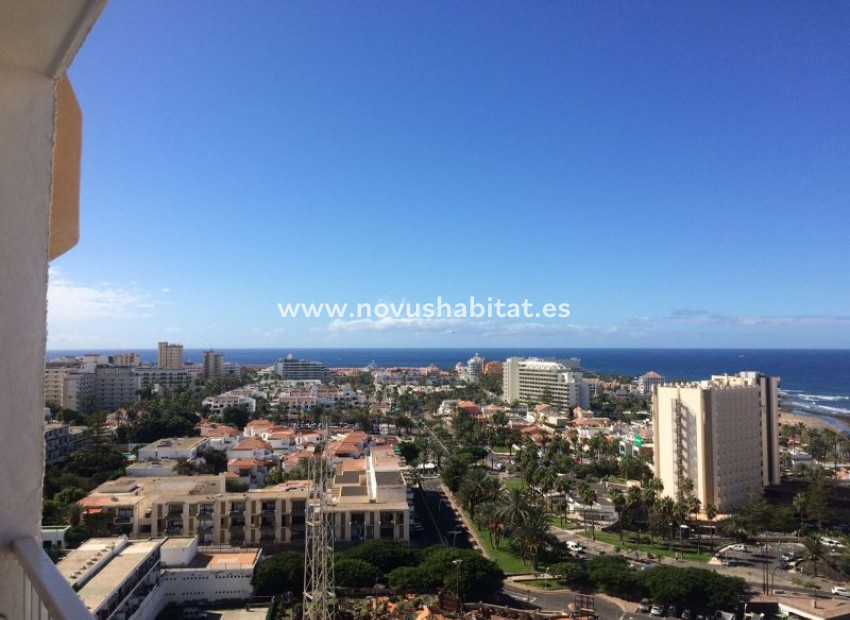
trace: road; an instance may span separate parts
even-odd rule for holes
[[[508,604],[522,608],[526,606],[537,607],[545,611],[564,611],[575,602],[575,593],[567,590],[552,590],[544,592],[538,589],[528,589],[514,582],[506,582],[502,591],[502,596],[509,597],[517,602],[516,606],[507,601]],[[594,609],[601,620],[618,620],[624,615],[618,604],[597,595],[594,599]]]

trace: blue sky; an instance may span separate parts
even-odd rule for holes
[[[193,347],[407,346],[850,347],[847,226],[850,177],[850,5],[845,2],[782,3],[564,2],[180,2],[111,0],[69,72],[84,112],[81,243],[51,265],[48,348],[149,348],[163,338]],[[432,302],[439,295],[455,303],[489,296],[509,302],[570,303],[567,319],[331,320],[281,318],[276,303]]]

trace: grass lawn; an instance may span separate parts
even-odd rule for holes
[[[622,552],[637,549],[640,558],[645,556],[647,552],[651,553],[655,556],[674,557],[678,554],[678,547],[674,541],[672,552],[668,545],[657,542],[650,546],[647,542],[637,545],[633,534],[627,534],[621,543],[618,533],[603,532],[597,529],[595,535],[596,540],[605,543],[620,547]],[[702,553],[697,554],[695,549],[685,548],[682,558],[691,561],[707,563],[712,556],[709,543],[705,541],[701,546]],[[583,531],[574,532],[580,536],[590,539],[592,535]]]
[[[504,484],[505,488],[525,488],[526,486],[525,481],[521,478],[513,478],[508,480]]]
[[[579,522],[572,521],[568,518],[563,519],[563,525],[561,518],[558,514],[550,514],[549,518],[549,522],[551,526],[563,529],[574,529],[582,526]]]
[[[486,529],[478,527],[470,517],[468,512],[464,511],[476,530],[478,537],[490,558],[494,560],[502,569],[507,574],[525,574],[532,573],[533,569],[530,562],[526,564],[511,548],[508,540],[502,539],[498,548],[491,546],[489,533]]]
[[[544,580],[542,579],[535,579],[531,580],[525,580],[518,582],[525,586],[538,589],[542,591],[546,590],[546,591],[558,589],[562,589],[563,587],[557,580],[553,579]]]

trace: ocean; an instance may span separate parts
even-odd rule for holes
[[[226,361],[242,364],[270,365],[291,352],[296,358],[317,360],[331,367],[363,367],[373,362],[380,367],[436,365],[443,368],[452,368],[458,362],[464,362],[476,353],[489,360],[503,360],[511,356],[532,356],[557,359],[579,357],[585,369],[601,373],[638,376],[652,369],[669,379],[695,380],[708,378],[711,374],[734,373],[744,370],[754,370],[781,377],[781,390],[798,414],[805,415],[847,417],[847,423],[832,422],[850,432],[850,350],[708,349],[608,349],[524,348],[295,348],[290,349],[216,349],[224,355]],[[47,357],[78,356],[91,351],[69,350],[50,350]],[[184,349],[184,356],[187,361],[201,362],[203,349]],[[145,362],[156,361],[156,349],[136,350]],[[105,355],[124,353],[125,349],[96,351]]]

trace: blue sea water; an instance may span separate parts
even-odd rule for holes
[[[558,359],[578,356],[586,369],[602,373],[637,376],[653,369],[670,380],[677,379],[692,380],[708,378],[711,374],[734,373],[744,370],[754,370],[781,377],[781,389],[801,414],[847,416],[850,423],[850,350],[708,349],[608,349],[524,348],[345,348],[295,348],[291,349],[216,349],[225,354],[225,360],[242,364],[269,365],[291,352],[296,358],[317,360],[331,367],[363,367],[372,362],[381,367],[435,365],[449,369],[459,362],[464,362],[477,352],[488,360],[503,360],[511,356],[532,356]],[[78,356],[90,351],[68,350],[50,350],[47,357]],[[184,354],[187,361],[201,362],[203,349],[185,349]],[[156,350],[136,350],[146,362],[156,361]],[[122,352],[118,350],[100,350],[106,355]]]

